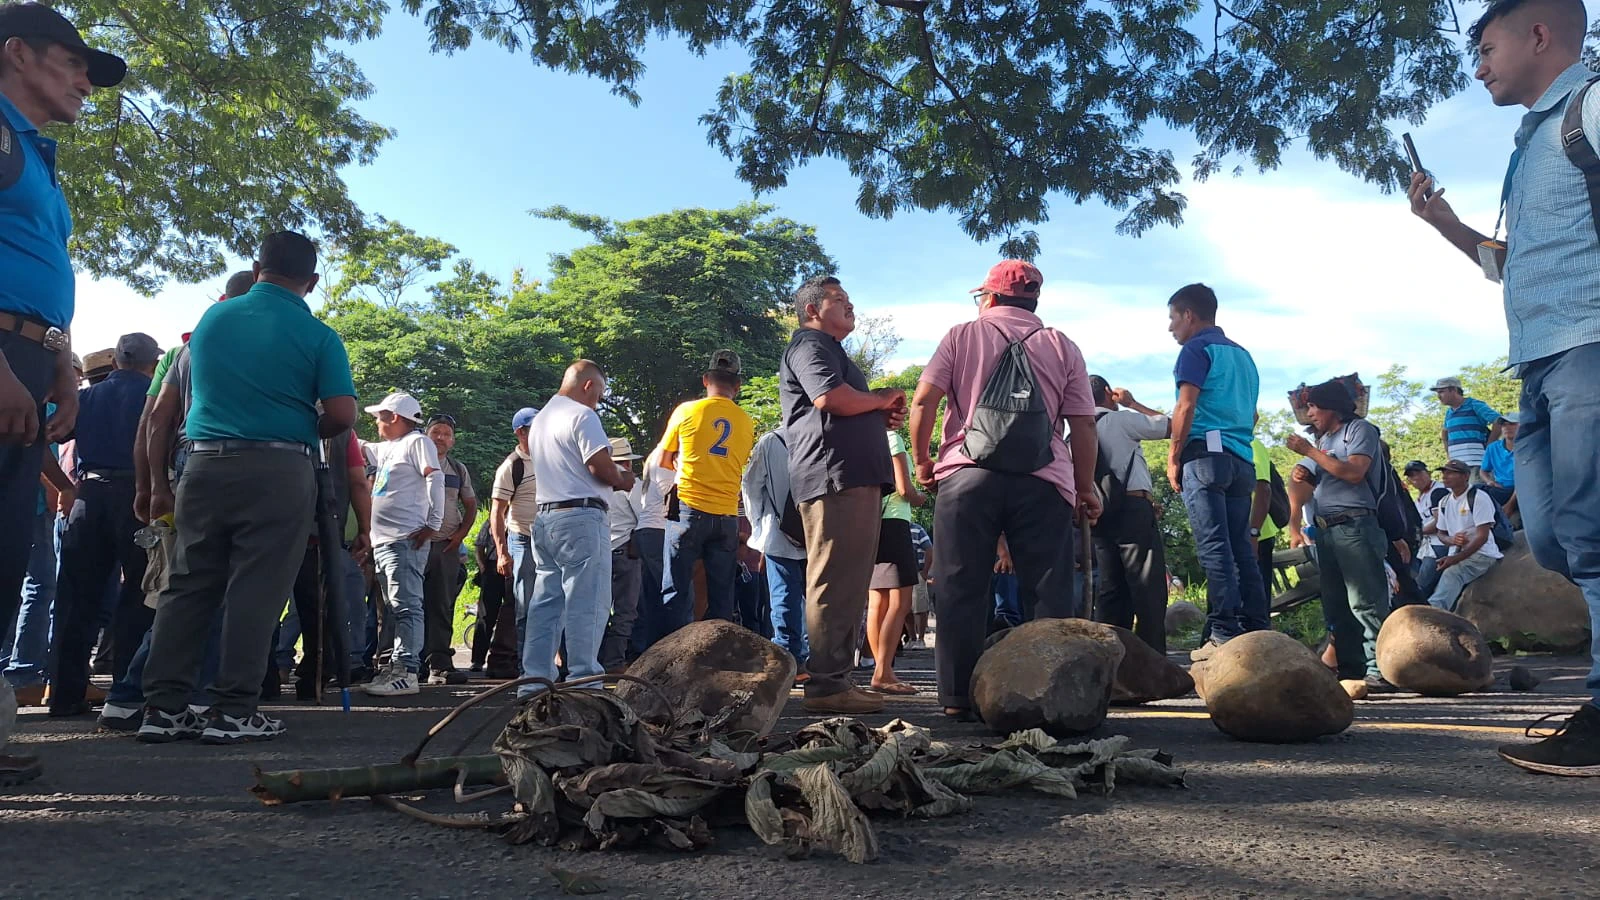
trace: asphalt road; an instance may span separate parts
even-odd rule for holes
[[[90,720],[50,720],[40,711],[24,712],[15,742],[46,758],[46,775],[24,788],[0,794],[0,897],[367,897],[562,897],[549,866],[599,877],[609,897],[671,898],[1110,897],[1600,897],[1600,779],[1565,779],[1524,774],[1494,757],[1497,744],[1519,739],[1523,725],[1546,712],[1571,712],[1581,700],[1584,660],[1533,657],[1519,660],[1547,677],[1536,693],[1495,692],[1442,701],[1402,694],[1358,704],[1357,724],[1342,735],[1301,746],[1240,744],[1216,731],[1195,698],[1114,712],[1098,735],[1127,734],[1136,746],[1164,748],[1188,769],[1187,789],[1128,788],[1071,802],[1025,791],[978,798],[972,814],[935,821],[877,821],[883,858],[863,867],[825,856],[790,862],[742,829],[718,831],[718,845],[702,853],[615,852],[580,854],[508,844],[482,832],[450,830],[404,818],[360,800],[266,808],[247,793],[253,764],[270,770],[394,762],[439,717],[474,688],[425,688],[420,697],[360,705],[350,713],[292,703],[270,707],[288,723],[289,733],[275,742],[235,748],[140,744],[127,737],[94,735]],[[931,695],[891,702],[889,713],[925,724],[946,738],[980,737],[981,725],[946,726]],[[908,680],[931,687],[932,653],[917,653],[901,665]],[[797,701],[779,730],[804,724]]]

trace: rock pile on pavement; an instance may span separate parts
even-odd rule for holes
[[[1287,635],[1272,631],[1246,633],[1227,642],[1191,670],[1215,726],[1226,734],[1244,741],[1279,743],[1307,741],[1344,731],[1353,722],[1354,710],[1352,699],[1333,674],[1312,651]]]
[[[718,726],[724,732],[746,731],[758,735],[768,734],[777,723],[796,677],[797,663],[786,650],[739,625],[721,620],[704,620],[687,625],[653,645],[626,672],[658,687],[661,694],[626,680],[617,687],[617,696],[629,704],[644,721],[660,726],[666,724],[673,711],[665,708],[660,694],[670,698],[679,711],[695,719],[723,715],[727,719]]]
[[[1194,690],[1194,681],[1183,668],[1152,648],[1130,630],[1116,626],[1110,626],[1123,646],[1124,655],[1116,671],[1111,702],[1115,705],[1133,705],[1183,696]]]
[[[1518,535],[1514,544],[1488,573],[1466,587],[1454,612],[1470,621],[1488,642],[1503,642],[1509,650],[1532,650],[1571,651],[1586,650],[1590,642],[1588,609],[1580,590],[1559,574],[1545,569],[1534,560],[1522,537]]]
[[[1452,696],[1486,689],[1494,683],[1493,659],[1487,642],[1471,622],[1461,616],[1429,606],[1408,605],[1396,609],[1385,621],[1377,641],[1377,661],[1384,678],[1397,687],[1430,696]]]
[[[1002,734],[1036,727],[1056,736],[1084,733],[1097,727],[1105,720],[1124,649],[1113,627],[1080,619],[1039,619],[1017,627],[982,654],[974,669],[969,690],[975,711],[992,730]]]

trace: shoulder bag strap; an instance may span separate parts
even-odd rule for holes
[[[1567,158],[1582,172],[1590,204],[1593,222],[1598,238],[1600,238],[1600,157],[1583,131],[1583,109],[1586,97],[1597,82],[1592,80],[1578,90],[1568,103],[1561,126],[1561,139]]]

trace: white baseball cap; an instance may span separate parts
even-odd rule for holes
[[[422,423],[422,411],[419,402],[406,392],[392,392],[376,405],[366,407],[365,412],[375,415],[381,411],[387,411],[418,424]]]

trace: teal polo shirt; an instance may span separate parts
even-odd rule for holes
[[[70,325],[74,313],[75,281],[67,246],[73,225],[67,203],[56,179],[56,142],[40,135],[37,128],[0,93],[0,311],[24,316],[64,329]]]
[[[1228,338],[1220,327],[1212,326],[1197,333],[1182,346],[1174,372],[1175,380],[1180,390],[1183,384],[1193,384],[1200,390],[1189,435],[1190,442],[1205,441],[1208,432],[1218,432],[1223,449],[1247,462],[1253,462],[1254,419],[1259,393],[1259,375],[1252,358],[1246,350]]]
[[[189,441],[243,440],[289,442],[315,446],[318,439],[316,402],[329,397],[356,396],[346,350],[337,333],[314,316],[302,297],[276,285],[259,281],[247,294],[209,307],[188,342],[193,397],[184,429]]]

